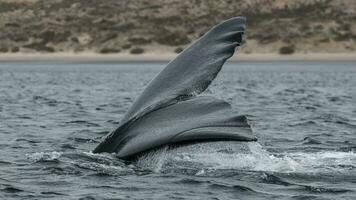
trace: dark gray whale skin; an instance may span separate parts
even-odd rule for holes
[[[236,17],[225,21],[214,27],[189,47],[181,53],[173,60],[151,81],[143,92],[136,100],[120,122],[120,126],[106,136],[106,137],[95,149],[92,153],[97,153],[106,152],[111,153],[115,152],[119,158],[127,159],[144,152],[161,146],[183,142],[188,142],[224,140],[229,141],[257,141],[253,134],[245,116],[235,116],[232,111],[231,107],[228,103],[213,97],[203,96],[196,96],[206,89],[218,74],[226,60],[234,54],[236,47],[240,46],[245,28],[245,17]]]

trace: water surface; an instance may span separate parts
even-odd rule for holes
[[[176,149],[164,148],[156,152],[151,152],[134,163],[129,163],[115,157],[115,154],[94,154],[90,152],[109,131],[116,127],[135,97],[139,95],[149,81],[164,67],[165,63],[87,63],[23,62],[0,63],[0,182],[0,199],[7,199],[356,199],[356,67],[354,62],[298,62],[243,62],[229,63],[205,93],[225,100],[231,103],[236,113],[246,115],[259,141],[255,143],[241,144],[232,142],[226,143],[211,143],[184,147]]]

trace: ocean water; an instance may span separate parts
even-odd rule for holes
[[[164,67],[166,63],[92,63],[36,62],[0,62],[0,199],[182,199],[352,199],[356,199],[356,64],[352,62],[238,62],[228,63],[205,93],[225,100],[231,103],[236,113],[246,115],[259,141],[250,143],[227,142],[205,143],[176,148],[166,147],[146,154],[133,163],[118,159],[114,154],[96,154],[90,153],[103,136],[117,126],[124,113],[150,80]]]

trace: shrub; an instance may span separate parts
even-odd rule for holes
[[[178,47],[173,51],[178,54],[179,53],[183,51],[183,48],[182,47]]]
[[[113,53],[119,53],[120,51],[120,49],[105,48],[104,48],[100,50],[100,53],[106,54]]]
[[[151,42],[151,41],[152,40],[141,37],[133,37],[129,39],[129,43],[130,42],[133,44],[139,44],[137,45],[147,44]]]
[[[157,31],[156,35],[157,33],[156,41],[160,44],[172,46],[182,45],[190,43],[190,41],[188,37],[187,37],[185,33],[175,32],[170,32],[167,30],[163,30],[160,32]]]
[[[132,45],[130,44],[124,44],[122,47],[122,49],[130,49]]]
[[[45,45],[42,43],[34,43],[26,45],[25,45],[22,47],[32,49],[37,51],[40,52],[48,52],[52,53],[56,51],[55,50],[53,47],[49,47]]]
[[[72,41],[76,43],[79,43],[79,39],[76,37],[72,37],[71,40]]]
[[[12,54],[13,53],[19,52],[19,47],[13,47],[11,50]]]
[[[0,53],[4,53],[8,52],[8,48],[6,47],[0,47]]]
[[[288,54],[292,54],[296,51],[295,50],[293,46],[283,46],[285,47],[281,47],[279,50],[279,53],[284,55]]]
[[[135,47],[137,48],[133,48],[130,52],[132,54],[140,54],[144,53],[144,49],[143,49],[139,47]]]

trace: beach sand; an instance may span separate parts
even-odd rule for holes
[[[34,61],[32,62],[41,61],[52,61],[75,62],[168,62],[176,57],[179,54],[169,53],[147,53],[136,55],[138,54],[127,54],[123,53],[115,54],[105,54],[91,53],[86,53],[10,53],[0,54],[0,62],[21,62]],[[298,61],[304,61],[302,60],[311,61],[356,61],[356,53],[318,53],[296,54],[287,55],[273,54],[242,54],[236,53],[233,57],[228,60],[231,61]]]

